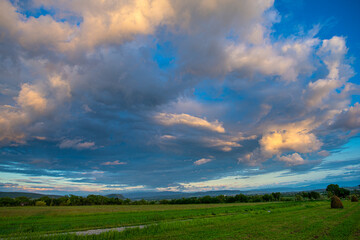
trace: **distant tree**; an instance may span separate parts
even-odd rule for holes
[[[261,202],[262,201],[262,197],[258,195],[254,195],[256,196],[252,196],[252,202]]]
[[[16,205],[16,201],[12,198],[8,197],[4,197],[0,198],[0,206],[14,206]]]
[[[46,206],[47,205],[45,201],[36,201],[35,204],[35,206]]]
[[[217,201],[217,202],[222,203],[224,203],[226,201],[226,197],[224,195],[220,195],[216,197]]]
[[[327,186],[326,190],[329,194],[330,192],[330,195],[338,195],[340,190],[339,190],[340,188],[338,184],[331,184]]]
[[[37,200],[45,202],[47,206],[51,206],[52,200],[51,198],[47,196],[44,196],[40,198]]]
[[[235,196],[227,196],[226,201],[228,203],[232,203],[236,202],[236,200]]]
[[[303,198],[307,198],[311,199],[311,194],[310,196],[308,192],[302,192],[300,193]]]
[[[212,200],[211,196],[205,196],[203,197],[202,197],[199,199],[201,203],[212,203],[213,202],[213,198]]]
[[[295,201],[303,201],[304,200],[302,196],[300,194],[296,194],[298,195],[295,195]]]
[[[328,195],[335,195],[339,197],[344,198],[350,195],[350,191],[349,190],[344,188],[340,188],[339,185],[335,184],[331,184],[327,186],[326,191],[331,194]]]
[[[235,195],[235,198],[236,202],[249,202],[249,197],[247,195],[241,194],[237,194],[239,195]]]
[[[273,191],[272,195],[273,199],[277,201],[279,201],[281,196],[281,193],[279,192],[274,193]]]
[[[345,198],[349,196],[350,194],[350,190],[343,188],[339,188],[338,196],[342,198]]]
[[[15,199],[16,205],[20,206],[24,206],[31,205],[32,202],[30,198],[23,196],[19,196],[21,197],[16,197]]]
[[[321,198],[321,197],[320,193],[313,191],[309,193],[309,195],[311,199],[315,199],[316,200]]]
[[[270,201],[272,201],[272,195],[268,194],[264,194],[262,197],[263,200],[267,202]]]

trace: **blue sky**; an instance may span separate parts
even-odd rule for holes
[[[358,186],[360,178],[359,146],[360,112],[359,95],[360,45],[358,28],[360,4],[356,1],[225,0],[191,1],[153,0],[119,1],[70,1],[41,0],[19,1],[0,0],[0,191],[23,191],[66,194],[106,193],[136,191],[196,191],[290,187],[307,189],[325,187],[332,182],[345,186]]]

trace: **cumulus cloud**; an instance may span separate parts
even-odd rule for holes
[[[278,159],[278,160],[286,163],[287,165],[292,166],[301,165],[305,164],[305,160],[297,153],[293,153],[293,154],[281,156]]]
[[[70,86],[67,81],[62,80],[59,76],[51,77],[46,76],[45,81],[41,83],[32,83],[34,84],[26,83],[22,84],[17,96],[13,98],[15,103],[12,105],[2,105],[0,109],[1,116],[0,119],[0,129],[3,129],[0,134],[0,142],[7,144],[11,143],[24,144],[31,133],[29,128],[40,121],[43,118],[54,112],[59,107],[70,97]]]
[[[23,84],[17,100],[18,104],[24,109],[30,108],[35,111],[39,113],[41,113],[45,111],[47,106],[47,100],[43,97],[41,93],[37,91],[34,87],[29,85],[30,84]]]
[[[82,18],[80,26],[66,22],[59,21],[48,15],[37,18],[32,17],[26,18],[15,10],[17,9],[7,1],[1,1],[2,17],[0,20],[0,25],[4,30],[8,32],[10,37],[17,40],[22,46],[28,49],[37,49],[44,47],[50,50],[71,53],[71,51],[86,50],[90,50],[99,45],[108,44],[118,44],[131,39],[137,34],[149,34],[153,32],[157,26],[171,16],[173,11],[170,3],[166,0],[156,0],[152,1],[139,0],[130,2],[124,1],[120,2],[116,1],[88,1],[84,2],[62,1],[35,1],[38,6],[42,5],[49,8],[56,7],[60,14],[69,11],[75,16]],[[37,29],[36,34],[32,29]]]
[[[355,103],[355,105],[350,107],[349,109],[345,110],[340,114],[337,116],[335,121],[332,126],[335,128],[342,128],[348,130],[352,130],[360,128],[360,105],[359,103]]]
[[[155,116],[155,118],[159,123],[168,126],[181,124],[179,125],[185,125],[197,128],[200,128],[221,133],[225,133],[225,129],[222,125],[222,123],[217,120],[210,122],[205,119],[189,115],[190,114],[178,114],[164,113],[160,113]]]
[[[14,110],[11,106],[2,106],[0,110],[0,141],[2,144],[23,143],[24,143],[25,134],[23,132],[21,128],[21,126],[28,124],[28,120],[26,115],[25,113]]]
[[[348,76],[340,77],[339,73],[341,65],[341,61],[346,53],[347,49],[345,43],[345,38],[335,36],[328,40],[323,40],[322,45],[317,54],[322,58],[326,65],[329,72],[326,79],[320,79],[315,81],[308,84],[308,88],[306,93],[306,97],[307,105],[311,107],[317,106],[323,103],[323,99],[330,97],[330,93],[344,85],[346,81]]]
[[[15,99],[17,103],[17,106],[3,105],[0,109],[0,127],[1,131],[0,136],[0,141],[4,144],[13,144],[11,143],[21,144],[25,143],[26,135],[23,128],[37,120],[40,116],[46,112],[47,108],[47,100],[39,90],[35,86],[27,84],[23,84],[20,91],[18,95]]]
[[[262,152],[266,155],[273,155],[280,154],[284,151],[294,151],[302,153],[309,153],[314,151],[319,150],[322,145],[321,141],[317,139],[317,137],[310,131],[314,128],[312,120],[306,120],[300,122],[292,123],[285,125],[274,126],[273,128],[268,129],[267,133],[263,135],[259,142],[261,147]]]

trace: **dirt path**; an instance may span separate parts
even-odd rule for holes
[[[102,233],[112,231],[116,231],[121,232],[127,229],[137,228],[142,229],[148,226],[154,225],[156,224],[150,224],[148,225],[129,226],[123,227],[112,228],[98,229],[82,231],[72,232],[64,233],[67,234],[74,234],[83,236],[84,235],[98,235]]]

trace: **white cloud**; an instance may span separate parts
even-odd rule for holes
[[[281,156],[277,159],[280,161],[285,162],[287,165],[292,166],[301,165],[305,164],[305,162],[303,158],[297,153],[293,153],[293,154]]]
[[[309,73],[313,70],[313,68],[310,63],[310,58],[311,54],[314,50],[314,46],[318,44],[318,39],[308,38],[310,39],[305,38],[300,40],[274,43],[272,44],[266,43],[259,45],[252,46],[245,43],[233,44],[228,45],[226,51],[227,57],[227,71],[239,71],[254,73],[260,73],[269,76],[281,76],[282,79],[286,81],[295,81],[300,73],[302,74]]]
[[[335,36],[328,40],[323,40],[322,45],[318,52],[318,54],[322,59],[327,67],[329,72],[326,79],[320,79],[316,81],[308,83],[308,88],[305,93],[306,102],[308,106],[312,107],[317,106],[323,106],[323,100],[330,97],[330,95],[334,90],[339,88],[343,86],[347,81],[350,74],[343,74],[344,78],[340,76],[340,69],[342,66],[341,62],[345,55],[347,51],[345,44],[345,38]]]
[[[339,80],[333,79],[319,79],[318,81],[312,82],[309,83],[307,93],[306,99],[307,105],[311,107],[321,105],[324,99],[329,96],[330,92],[342,86],[342,84]]]
[[[160,113],[155,116],[155,118],[160,124],[169,126],[174,125],[185,125],[197,128],[200,128],[209,130],[221,133],[225,133],[225,130],[220,122],[217,120],[210,122],[205,119],[197,117],[192,116],[187,114],[178,114],[164,113]]]

